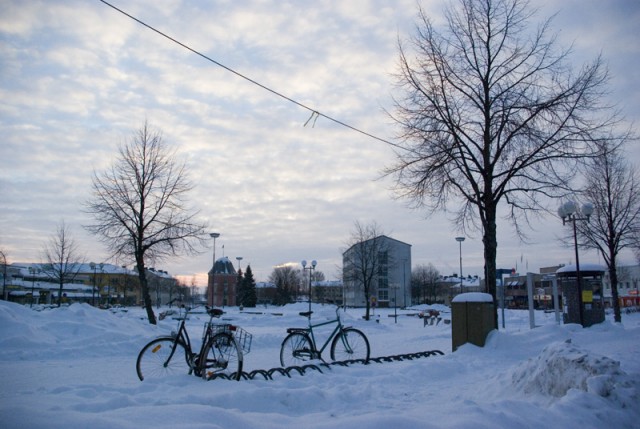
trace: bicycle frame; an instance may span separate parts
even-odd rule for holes
[[[187,354],[186,358],[190,369],[188,374],[192,373],[196,366],[195,360],[196,356],[204,354],[208,339],[211,335],[211,321],[214,316],[210,316],[208,327],[203,335],[202,342],[199,353],[194,353],[190,337],[186,328],[186,322],[190,309],[186,309],[185,313],[180,322],[179,327],[177,332],[172,332],[171,335],[174,340],[174,346],[178,343],[182,343]],[[174,355],[176,349],[175,346],[167,358],[165,366],[170,362]]]
[[[309,333],[309,335],[313,349],[313,353],[317,355],[320,359],[323,352],[331,342],[331,341],[337,334],[343,330],[343,325],[342,325],[340,317],[338,313],[339,309],[339,306],[336,310],[336,319],[314,324],[311,323],[310,315],[309,314],[308,328],[303,330]],[[336,325],[332,332],[327,338],[320,349],[317,348],[316,340],[313,329],[323,326],[329,325],[335,323]]]
[[[214,323],[214,318],[219,318],[224,312],[220,309],[206,307],[206,314],[210,316],[208,321],[204,323],[204,328],[201,335],[202,341],[200,345],[192,343],[186,321],[189,319],[191,308],[182,306],[180,313],[174,320],[178,320],[176,328],[168,335],[160,336],[153,339],[142,348],[136,361],[136,370],[139,380],[144,380],[146,376],[159,377],[176,373],[187,373],[191,375],[195,375],[207,380],[220,377],[238,380],[242,375],[243,352],[247,353],[250,351],[252,335],[241,328],[229,323]]]

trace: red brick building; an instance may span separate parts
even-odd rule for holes
[[[208,274],[207,302],[209,306],[221,307],[228,306],[236,306],[237,284],[237,273],[232,263],[228,257],[222,257],[215,261],[214,265]]]

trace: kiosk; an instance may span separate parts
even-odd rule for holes
[[[578,272],[575,265],[568,265],[561,268],[556,271],[557,280],[562,292],[563,312],[563,320],[565,324],[570,323],[575,323],[580,324],[584,327],[603,322],[605,317],[602,281],[606,268],[600,265],[594,264],[580,264]]]

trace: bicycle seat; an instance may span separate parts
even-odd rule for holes
[[[220,317],[224,312],[223,310],[215,308],[207,308],[207,313],[212,317]]]
[[[313,311],[308,311],[306,312],[300,312],[299,315],[306,317],[310,317],[313,313]]]
[[[306,334],[310,331],[309,330],[308,328],[287,328],[287,332],[288,334],[295,333],[301,333]]]

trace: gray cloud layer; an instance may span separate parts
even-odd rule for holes
[[[91,172],[109,166],[119,145],[147,120],[187,159],[192,180],[197,184],[191,199],[213,230],[221,232],[217,254],[244,257],[243,266],[250,262],[259,280],[265,279],[275,264],[315,258],[328,277],[335,277],[341,251],[355,220],[378,222],[390,235],[413,245],[413,264],[433,262],[443,273],[457,272],[458,256],[454,229],[443,216],[424,221],[422,213],[410,210],[390,196],[388,179],[377,179],[394,154],[388,146],[321,118],[303,127],[310,113],[263,90],[172,43],[97,1],[5,1],[0,16],[0,134],[3,140],[0,151],[0,243],[14,261],[38,260],[44,242],[64,218],[90,259],[103,260],[106,251],[80,227],[90,221],[79,209],[89,195]],[[406,38],[414,30],[415,1],[363,1],[228,1],[142,1],[113,3],[214,59],[317,110],[385,139],[392,139],[395,130],[382,108],[389,108],[397,54],[397,37]],[[634,1],[601,2],[593,1],[564,1],[555,22],[563,45],[574,42],[576,65],[602,52],[612,71],[612,101],[619,103],[631,121],[640,118],[639,10]],[[500,228],[498,264],[513,266],[521,254],[535,267],[566,261],[571,255],[553,239],[563,230],[556,220],[540,223],[535,244],[521,245],[503,224]],[[204,273],[210,268],[211,249],[201,255],[162,263],[172,274]],[[471,273],[482,274],[482,247],[478,236],[464,243],[465,262]],[[438,22],[444,2],[430,1],[423,4]],[[544,17],[557,10],[553,2],[535,1]]]

